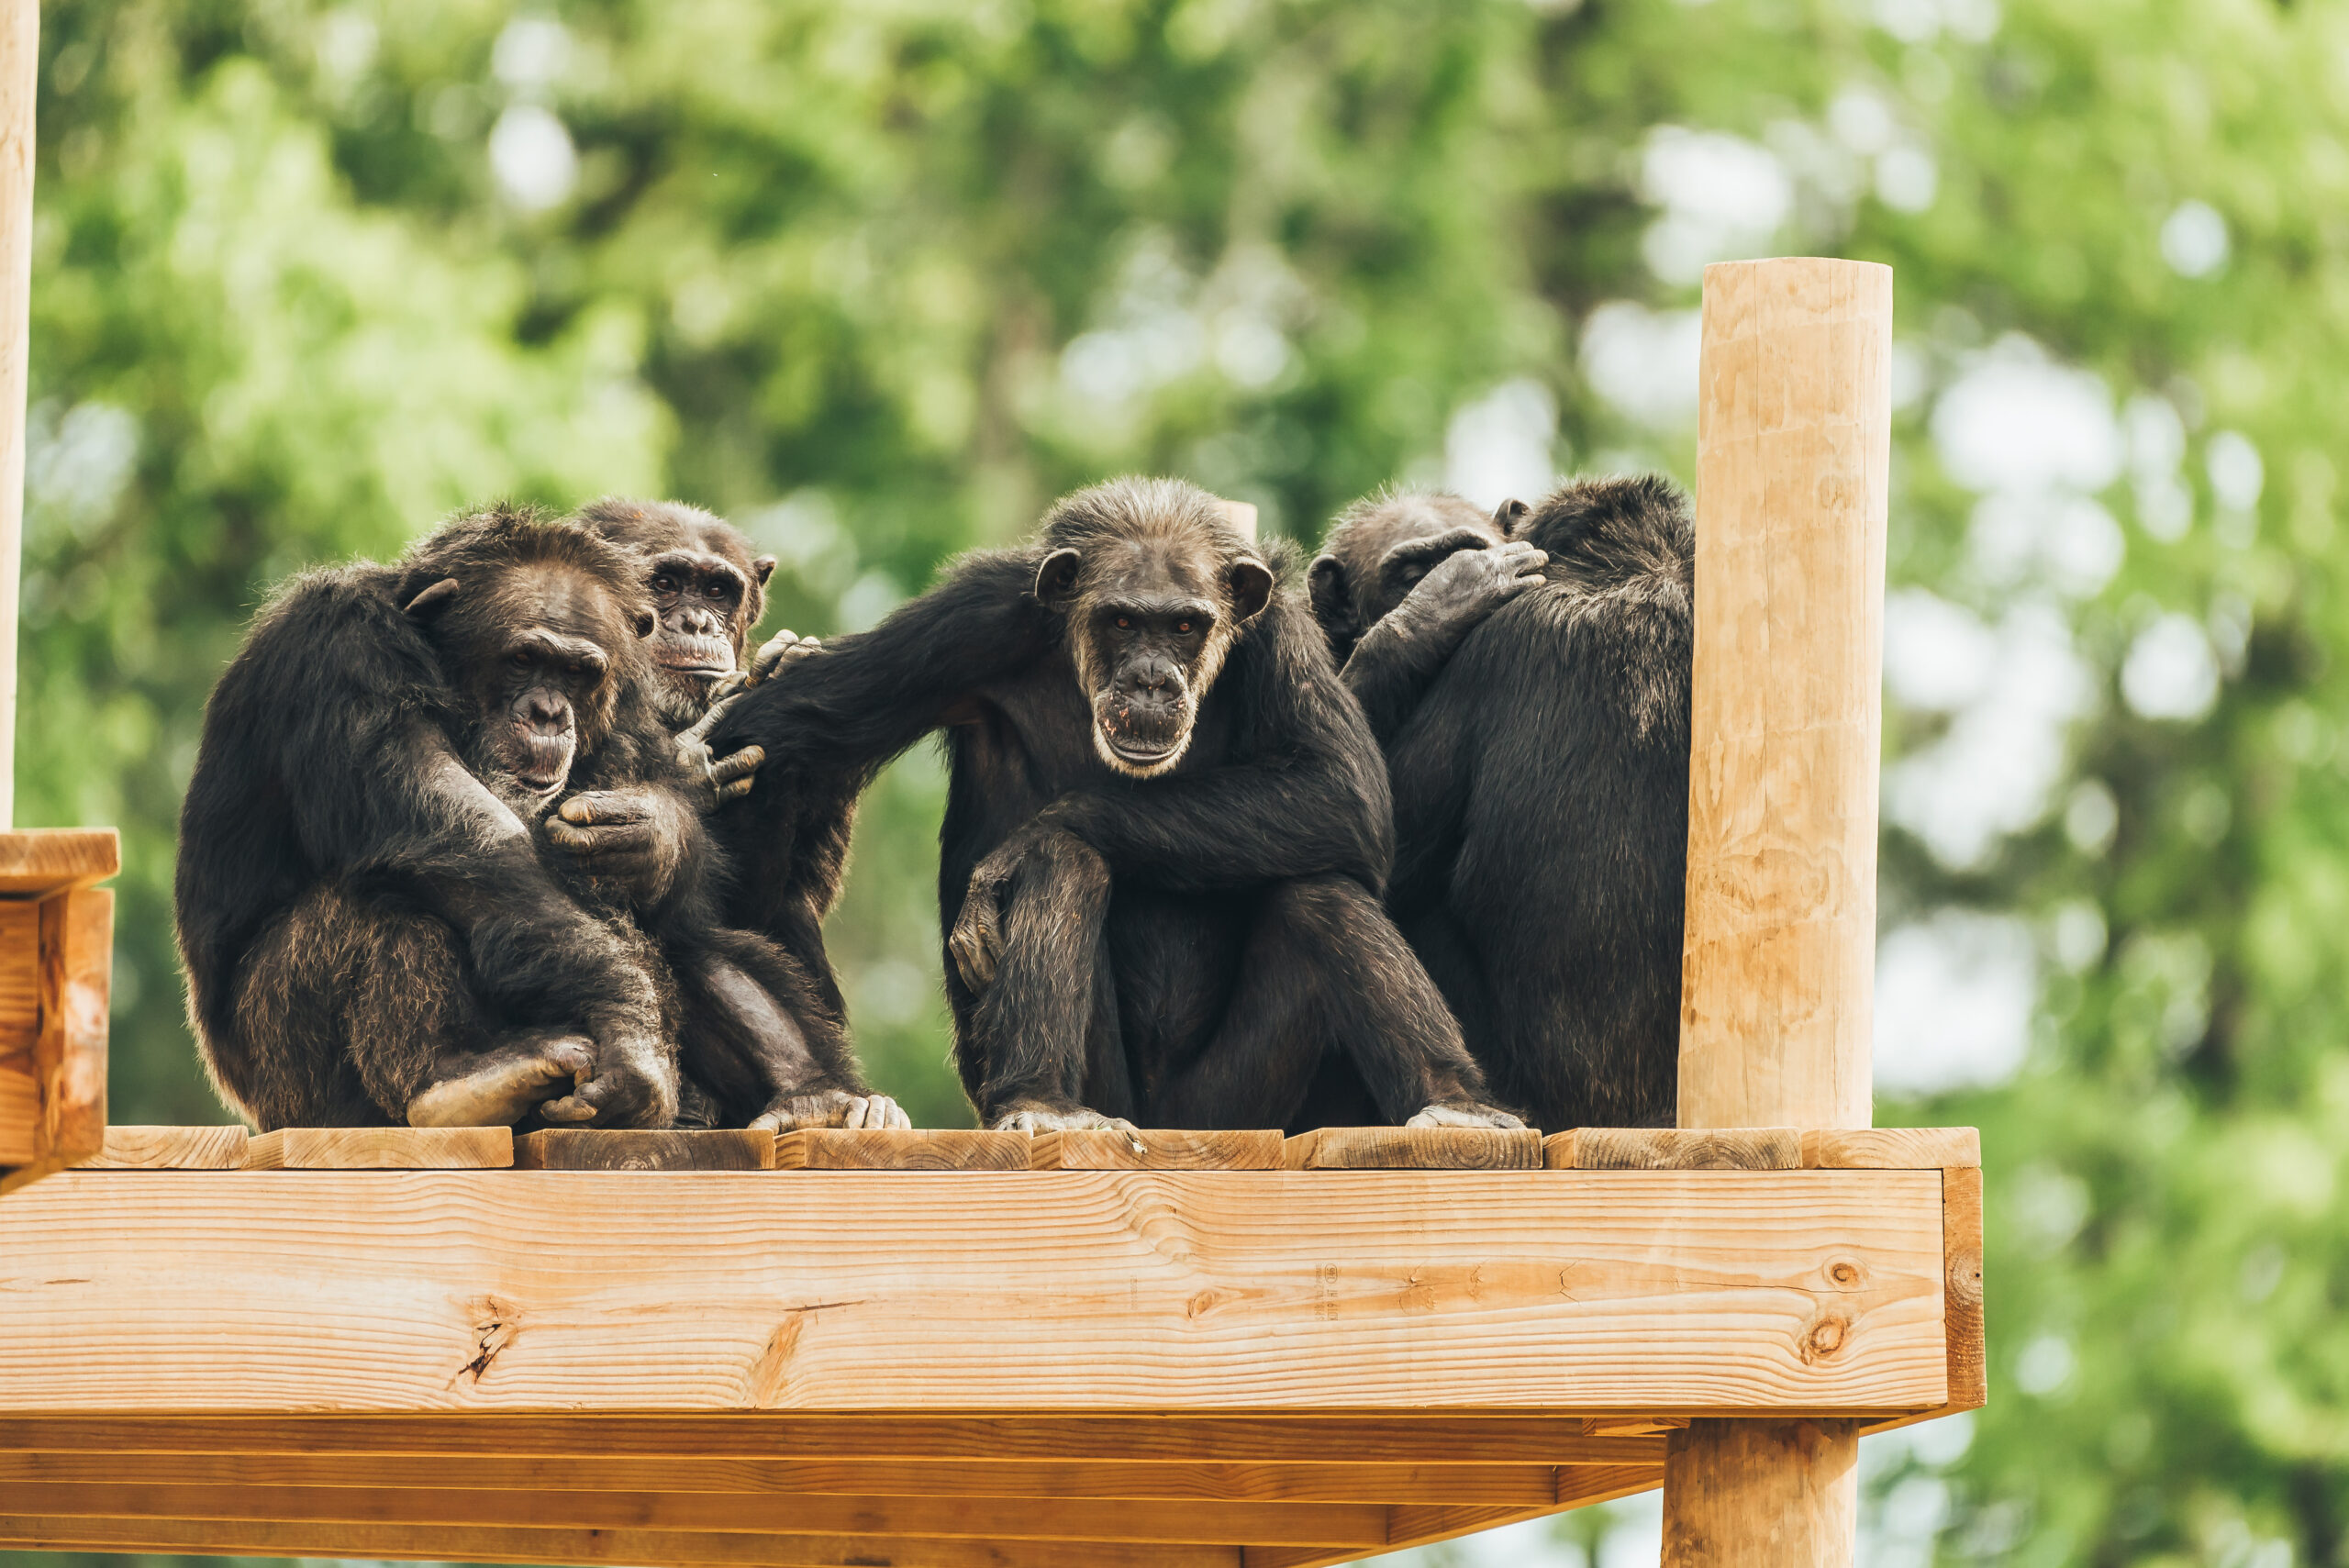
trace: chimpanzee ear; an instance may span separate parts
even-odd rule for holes
[[[417,593],[404,607],[404,613],[411,617],[429,620],[446,609],[459,594],[460,584],[456,578],[446,578],[431,584]]]
[[[1073,548],[1063,548],[1049,554],[1039,567],[1033,588],[1034,596],[1047,606],[1063,607],[1074,592],[1082,562],[1080,552]]]
[[[1262,612],[1269,602],[1274,587],[1273,574],[1264,562],[1244,556],[1234,563],[1228,576],[1233,616],[1238,622],[1246,623]]]
[[[1515,528],[1531,512],[1529,506],[1521,501],[1512,498],[1502,502],[1493,514],[1494,526],[1505,539],[1513,537]]]
[[[640,608],[633,613],[632,623],[636,634],[640,639],[651,637],[658,626],[658,618],[651,609]]]
[[[1308,571],[1308,590],[1314,617],[1326,631],[1350,637],[1355,632],[1353,609],[1344,568],[1337,557],[1327,553],[1315,559]]]
[[[758,584],[763,587],[770,580],[777,564],[777,558],[772,555],[762,555],[751,562],[752,573]]]

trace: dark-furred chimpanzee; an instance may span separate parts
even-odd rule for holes
[[[510,507],[459,517],[389,567],[363,564],[299,577],[263,614],[214,694],[182,821],[176,913],[197,1037],[221,1092],[262,1126],[543,1121],[665,1126],[676,1108],[678,1040],[700,1077],[756,1111],[780,1097],[731,1044],[761,1029],[774,953],[765,942],[716,925],[698,800],[647,696],[651,676],[640,641],[654,628],[631,561],[584,529]],[[570,831],[557,808],[625,811],[639,828],[584,860],[551,844]]]
[[[929,731],[945,728],[952,772],[940,874],[959,1067],[985,1124],[1027,1131],[1118,1124],[1217,1127],[1289,1125],[1332,1071],[1353,1079],[1387,1118],[1514,1127],[1517,1118],[1493,1107],[1439,995],[1377,904],[1389,853],[1389,815],[1379,756],[1303,605],[1277,582],[1287,554],[1254,550],[1204,492],[1173,480],[1121,480],[1073,495],[1053,506],[1035,545],[965,556],[938,588],[751,690],[716,728],[711,744],[763,747],[762,787],[846,766],[864,776]]]
[[[1496,1092],[1547,1127],[1670,1125],[1675,1117],[1687,805],[1694,536],[1686,500],[1664,480],[1652,477],[1568,483],[1532,510],[1510,501],[1490,518],[1456,495],[1385,495],[1341,514],[1310,574],[1317,614],[1387,754],[1396,809],[1397,854],[1387,906],[1447,997]]]
[[[856,785],[839,777],[802,779],[797,788],[760,787],[753,772],[763,753],[750,747],[714,765],[709,781],[723,806],[705,818],[705,830],[723,848],[732,873],[722,898],[726,925],[760,933],[779,948],[787,966],[771,1038],[810,1037],[807,1050],[827,1061],[849,1061],[845,1005],[825,948],[821,928],[841,884],[854,817]],[[764,612],[774,557],[755,554],[744,535],[713,513],[680,503],[606,496],[580,509],[579,521],[637,559],[660,621],[647,647],[658,674],[659,706],[669,727],[685,732],[695,755],[713,696],[770,674],[783,661],[815,652],[818,643],[782,633],[751,654],[750,637]],[[892,1097],[867,1094],[852,1079],[810,1084],[787,1119],[793,1125],[902,1128],[910,1122]],[[583,826],[588,835],[627,831],[631,825],[617,818]],[[685,1120],[705,1120],[706,1109],[689,1087]]]

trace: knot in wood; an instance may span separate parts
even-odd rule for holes
[[[1857,1288],[1865,1282],[1866,1273],[1858,1262],[1847,1258],[1839,1258],[1830,1262],[1825,1271],[1828,1281],[1836,1289],[1846,1290]]]
[[[1829,1312],[1814,1319],[1805,1331],[1799,1346],[1801,1355],[1806,1364],[1815,1364],[1832,1358],[1843,1348],[1849,1334],[1850,1320],[1841,1313]]]

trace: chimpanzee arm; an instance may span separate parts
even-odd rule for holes
[[[1341,676],[1361,705],[1372,732],[1382,748],[1387,747],[1417,707],[1429,684],[1457,649],[1464,637],[1503,604],[1541,583],[1545,554],[1530,544],[1513,541],[1491,547],[1457,550],[1442,561],[1357,641],[1343,668]]]
[[[787,663],[767,681],[743,694],[710,733],[709,748],[719,756],[755,744],[766,753],[759,773],[796,780],[831,776],[862,780],[952,717],[957,704],[982,684],[1020,670],[1050,651],[1060,620],[1032,595],[1039,551],[987,552],[966,558],[941,585],[899,607],[871,630],[828,640],[818,654]]]
[[[1277,593],[1228,661],[1216,694],[1241,702],[1248,721],[1238,761],[1194,773],[1077,789],[1059,796],[1022,834],[1064,829],[1096,849],[1115,872],[1177,890],[1213,890],[1323,874],[1351,875],[1375,890],[1384,884],[1391,851],[1390,806],[1383,762],[1357,706],[1332,672],[1325,639],[1295,596]]]

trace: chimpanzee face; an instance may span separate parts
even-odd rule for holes
[[[451,577],[427,588],[407,604],[407,614],[429,621],[454,683],[472,701],[476,721],[467,759],[478,774],[510,778],[529,795],[551,797],[562,792],[582,747],[599,743],[610,724],[618,684],[612,666],[627,654],[629,642],[652,635],[657,619],[649,608],[624,606],[603,580],[575,566],[537,562],[505,569],[487,583],[467,585]]]
[[[1074,548],[1056,550],[1041,565],[1035,588],[1040,600],[1065,611],[1071,661],[1092,712],[1095,751],[1108,767],[1126,776],[1149,779],[1174,769],[1187,749],[1201,703],[1219,672],[1234,638],[1269,602],[1274,579],[1263,562],[1245,556],[1225,566],[1210,550],[1164,539],[1108,541],[1092,548],[1093,560]]]
[[[660,668],[685,676],[715,679],[736,670],[750,629],[745,609],[751,586],[735,564],[714,553],[674,550],[662,552],[650,562],[648,583],[659,623],[649,650]]]
[[[1326,552],[1311,564],[1309,581],[1315,614],[1323,626],[1349,644],[1384,618],[1442,562],[1460,550],[1490,548],[1507,540],[1503,519],[1524,511],[1521,503],[1506,503],[1499,513],[1489,517],[1456,495],[1410,494],[1347,515],[1328,539]]]

